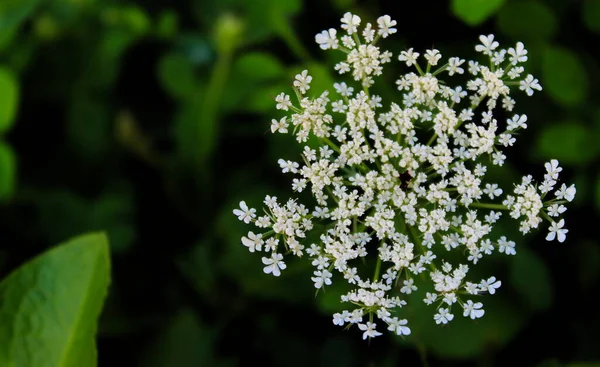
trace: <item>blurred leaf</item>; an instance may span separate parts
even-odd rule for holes
[[[109,268],[108,241],[103,233],[94,233],[77,237],[46,252],[30,261],[12,273],[0,283],[0,346],[0,366],[76,367],[97,365],[97,354],[95,343],[97,323],[108,288],[110,272]]]
[[[11,146],[0,140],[0,200],[5,200],[11,197],[13,193],[15,188],[16,174],[16,162],[15,155]]]
[[[558,102],[566,106],[573,106],[583,103],[588,91],[588,78],[585,70],[577,55],[568,49],[556,46],[553,46],[546,49],[543,55],[542,66],[542,85],[551,97]]]
[[[156,26],[156,33],[158,37],[166,39],[170,39],[176,35],[179,27],[179,21],[177,12],[170,9],[162,11],[159,15]]]
[[[214,336],[212,332],[203,325],[200,322],[193,310],[189,308],[185,308],[179,310],[172,318],[162,334],[154,345],[147,350],[150,352],[142,354],[143,362],[141,365],[153,367],[174,366],[188,367],[207,366],[213,366],[215,362],[212,354],[213,352]]]
[[[285,69],[279,60],[268,54],[260,52],[254,52],[242,56],[233,63],[231,74],[224,94],[228,96],[224,101],[224,109],[236,111],[243,111],[264,112],[270,110],[275,112],[275,104],[274,99],[276,95],[285,90],[289,89],[281,82],[287,74]]]
[[[537,0],[522,0],[510,2],[499,11],[497,18],[497,25],[500,31],[516,40],[525,42],[526,46],[528,41],[534,41],[549,40],[555,35],[558,28],[558,23],[556,18],[551,9],[542,2]]]
[[[341,296],[347,294],[353,288],[344,280],[334,278],[331,286],[328,286],[324,289],[319,290],[316,299],[317,306],[321,312],[328,316],[330,316],[337,312],[341,312],[345,306],[341,302]]]
[[[213,263],[213,258],[210,252],[209,242],[201,242],[194,246],[189,253],[176,259],[176,264],[188,280],[194,287],[198,293],[206,297],[208,302],[212,291],[214,291],[215,280],[217,272]]]
[[[55,18],[48,14],[43,14],[35,18],[34,23],[34,31],[36,36],[41,39],[47,41],[56,39],[60,34],[61,28]]]
[[[321,366],[341,366],[350,367],[359,365],[357,356],[356,355],[356,351],[353,347],[352,343],[346,338],[338,337],[334,337],[326,340],[321,349]]]
[[[89,201],[69,191],[57,191],[47,192],[38,199],[40,222],[43,234],[51,241],[55,241],[59,238],[71,237],[76,233],[99,230],[106,231],[111,240],[111,252],[120,253],[128,251],[136,237],[133,221],[134,210],[131,193],[126,190],[122,192],[110,192],[103,195],[94,201]]]
[[[19,87],[17,79],[14,74],[10,69],[0,66],[0,134],[4,133],[10,129],[14,122],[19,102]]]
[[[283,83],[278,83],[271,86],[260,88],[249,95],[244,106],[239,106],[250,112],[265,113],[270,115],[276,111],[275,108],[276,103],[274,98],[281,92],[288,89],[288,86]],[[270,127],[267,123],[264,126],[265,131]]]
[[[14,34],[15,31],[20,25],[34,10],[39,1],[40,0],[2,0],[0,3],[0,35],[4,35],[6,33]],[[0,41],[0,49],[3,42],[8,40],[4,39]]]
[[[577,245],[579,246],[573,248],[576,259],[578,277],[581,288],[585,291],[591,291],[600,277],[600,244],[596,241],[583,241]]]
[[[190,98],[193,96],[196,85],[196,78],[193,65],[185,56],[175,53],[170,53],[163,56],[158,63],[158,77],[166,91],[174,97],[181,99]]]
[[[412,293],[402,316],[407,318],[412,332],[411,337],[405,340],[398,336],[394,339],[402,344],[413,343],[421,343],[426,350],[442,358],[461,359],[467,359],[480,355],[486,351],[499,350],[511,340],[521,328],[526,318],[525,314],[515,304],[510,302],[511,298],[499,294],[475,300],[483,302],[485,313],[481,319],[473,320],[463,316],[463,309],[457,303],[451,310],[454,315],[454,320],[445,326],[437,325],[433,318],[435,307],[424,307],[423,302],[426,290],[421,289]]]
[[[600,32],[600,0],[585,0],[582,2],[581,13],[583,22],[588,29],[595,32]]]
[[[550,124],[544,127],[538,135],[535,147],[535,154],[540,158],[546,160],[556,158],[560,163],[570,165],[580,165],[588,163],[595,157],[599,150],[594,137],[589,131],[587,127],[576,121],[565,121],[555,124]]]
[[[138,34],[144,34],[148,32],[150,28],[150,20],[147,15],[143,8],[136,6],[129,6],[121,9],[121,18],[123,23],[127,25],[129,29]]]
[[[174,49],[183,55],[195,65],[205,65],[211,63],[215,57],[215,53],[210,42],[204,34],[185,34],[179,34],[174,42]]]
[[[243,55],[236,60],[233,66],[233,70],[246,81],[251,82],[261,82],[282,77],[285,73],[284,67],[278,59],[268,53],[258,52],[252,52]]]
[[[510,282],[521,295],[532,310],[542,311],[547,309],[552,305],[553,293],[550,274],[544,262],[533,252],[525,248],[521,247],[511,263],[510,274]]]
[[[453,14],[464,22],[471,26],[473,26],[481,24],[501,8],[505,1],[506,0],[452,0],[451,7]]]
[[[68,126],[68,137],[73,148],[75,148],[81,157],[86,160],[99,160],[109,151],[112,134],[111,122],[108,113],[106,104],[91,97],[80,88],[75,90],[71,101],[69,105]]]

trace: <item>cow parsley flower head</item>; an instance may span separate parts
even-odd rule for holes
[[[364,339],[379,336],[384,328],[398,335],[410,336],[410,315],[404,311],[410,296],[421,288],[424,292],[423,307],[431,307],[433,322],[443,325],[452,321],[457,314],[472,320],[486,316],[481,296],[499,293],[502,282],[491,274],[482,279],[471,279],[470,268],[494,253],[517,255],[516,242],[491,231],[502,216],[511,217],[523,235],[548,223],[547,241],[565,241],[568,231],[565,227],[565,204],[573,200],[576,193],[575,186],[561,182],[561,164],[554,159],[544,165],[547,173],[539,180],[528,174],[511,187],[503,187],[486,176],[488,164],[502,166],[506,158],[503,150],[516,144],[518,131],[528,128],[526,115],[513,112],[516,103],[511,94],[522,92],[529,96],[543,88],[531,74],[524,74],[523,62],[527,61],[527,51],[521,42],[505,50],[492,34],[480,36],[475,48],[481,60],[467,60],[453,56],[446,59],[438,49],[417,52],[412,48],[399,51],[396,59],[377,42],[396,33],[396,21],[387,15],[378,18],[375,26],[348,12],[341,18],[341,31],[331,28],[316,35],[315,39],[322,49],[345,53],[345,58],[334,66],[340,77],[329,91],[310,91],[312,78],[308,69],[295,76],[292,93],[283,92],[275,98],[276,109],[289,113],[286,117],[271,120],[271,133],[293,134],[304,149],[297,160],[278,159],[282,173],[291,175],[292,191],[309,192],[315,200],[307,204],[293,198],[283,200],[266,195],[264,215],[260,216],[243,201],[233,213],[240,220],[258,227],[241,238],[241,244],[251,252],[264,252],[262,259],[264,273],[279,276],[286,270],[285,256],[307,257],[314,268],[310,279],[319,292],[335,282],[346,282],[353,288],[339,299],[347,308],[333,315],[333,325],[357,326]],[[396,80],[396,95],[392,101],[385,101],[370,90],[386,65],[395,59],[410,69]],[[468,75],[470,79],[463,85],[454,85],[450,78],[456,74]],[[315,240],[307,240],[308,232],[313,232]],[[455,255],[464,255],[460,262]]]

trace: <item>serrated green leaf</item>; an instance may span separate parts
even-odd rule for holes
[[[581,13],[583,22],[588,29],[595,32],[600,32],[600,0],[583,0],[581,8]]]
[[[520,0],[509,3],[499,11],[497,18],[497,25],[501,32],[517,40],[525,42],[534,41],[549,40],[555,35],[558,28],[558,22],[552,10],[542,2],[535,0]]]
[[[563,122],[549,125],[543,128],[537,137],[535,148],[535,154],[540,158],[545,160],[552,159],[556,159],[563,164],[574,165],[583,165],[591,161],[597,154],[599,150],[598,146],[594,141],[594,137],[586,126],[576,121],[565,121]]]
[[[27,366],[46,367],[76,367],[97,365],[97,354],[95,343],[97,323],[108,288],[110,271],[108,241],[103,233],[93,233],[74,238],[44,253],[17,269],[0,283],[0,366],[13,367]]]
[[[452,0],[451,7],[453,14],[464,22],[471,26],[478,25],[482,23],[499,10],[506,0]]]
[[[556,46],[546,48],[543,54],[542,67],[542,84],[549,95],[558,102],[566,106],[570,106],[579,105],[584,102],[588,91],[588,79],[586,71],[576,54],[568,49]]]
[[[511,263],[510,274],[510,282],[521,295],[525,301],[532,310],[545,310],[550,307],[553,299],[553,291],[549,272],[544,262],[534,253],[524,248],[520,248],[514,259]]]
[[[15,155],[11,146],[7,144],[0,140],[0,200],[4,200],[11,197],[13,193],[15,188],[16,174],[16,162]]]
[[[19,87],[17,79],[14,74],[10,69],[0,66],[0,134],[4,133],[10,129],[14,122],[19,101]]]
[[[182,55],[177,53],[170,53],[162,57],[158,64],[158,68],[157,73],[162,85],[169,94],[176,98],[182,99],[189,98],[192,96],[196,87],[194,68],[189,59]]]

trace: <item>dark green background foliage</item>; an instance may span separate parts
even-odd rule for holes
[[[598,229],[600,205],[600,48],[600,0],[453,0],[408,9],[403,1],[198,0],[194,1],[0,0],[0,278],[39,253],[80,233],[105,230],[110,241],[112,282],[97,329],[99,366],[246,366],[257,362],[269,366],[387,366],[428,364],[438,366],[586,366],[600,360],[599,316],[594,298],[599,287],[600,253]],[[248,229],[231,214],[241,199],[257,207],[266,193],[288,197],[290,181],[279,174],[277,158],[293,158],[299,151],[289,138],[266,134],[275,111],[273,97],[281,91],[289,92],[293,74],[307,67],[314,78],[313,88],[320,91],[337,79],[331,68],[335,53],[321,51],[313,40],[320,30],[337,26],[344,12],[353,11],[369,22],[386,13],[398,21],[398,33],[381,44],[396,54],[411,46],[421,51],[434,46],[446,56],[475,57],[474,46],[480,34],[494,33],[504,45],[523,41],[529,51],[528,67],[545,88],[531,98],[517,96],[517,110],[529,115],[528,128],[508,155],[509,165],[495,174],[504,187],[527,172],[542,178],[544,161],[556,157],[564,167],[563,179],[577,184],[577,196],[566,216],[569,232],[567,243],[546,243],[544,231],[522,238],[513,227],[505,233],[517,241],[517,256],[487,258],[481,274],[494,274],[504,282],[496,296],[484,298],[487,314],[475,323],[461,317],[446,327],[435,326],[430,308],[423,314],[416,305],[408,310],[413,334],[404,341],[387,335],[366,343],[357,330],[345,331],[331,324],[331,313],[338,310],[341,289],[334,285],[315,299],[308,262],[292,260],[280,279],[263,274],[259,255],[249,253],[238,240]],[[400,65],[377,80],[391,87],[382,93],[386,102],[395,98],[392,87]]]

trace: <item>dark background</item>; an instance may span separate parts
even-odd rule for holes
[[[0,129],[0,277],[51,246],[83,232],[105,229],[111,241],[112,285],[98,327],[99,366],[251,366],[385,366],[408,365],[455,366],[589,366],[600,359],[600,319],[595,300],[599,283],[600,250],[597,230],[600,205],[599,146],[600,130],[599,67],[600,1],[493,0],[489,14],[478,15],[477,1],[401,2],[336,0],[322,2],[293,0],[105,1],[84,0],[34,1],[0,0],[0,69],[14,78],[19,94],[14,121]],[[507,235],[517,242],[516,257],[491,257],[482,268],[504,282],[497,295],[485,299],[487,314],[476,322],[460,320],[444,327],[434,325],[431,309],[414,309],[414,318],[427,321],[412,323],[413,334],[404,340],[387,335],[364,342],[358,329],[344,330],[331,324],[331,314],[342,309],[335,286],[314,297],[309,263],[294,259],[279,279],[263,274],[259,254],[249,254],[239,241],[248,229],[231,214],[241,199],[258,208],[265,193],[288,198],[290,181],[279,173],[277,158],[293,159],[299,151],[292,140],[267,133],[276,111],[272,97],[283,91],[289,93],[294,74],[307,67],[314,78],[313,89],[328,88],[335,79],[331,52],[322,52],[313,38],[322,29],[339,28],[339,20],[347,10],[359,14],[367,23],[386,13],[398,22],[398,33],[380,43],[395,55],[412,46],[419,52],[435,46],[444,55],[474,59],[478,35],[493,33],[506,48],[521,40],[529,51],[528,71],[538,77],[544,89],[530,98],[518,93],[516,113],[527,113],[529,127],[508,152],[508,165],[497,174],[506,189],[528,172],[541,179],[544,161],[557,157],[564,168],[562,180],[577,184],[577,196],[565,216],[569,232],[566,243],[545,242],[545,229],[522,238],[516,228],[507,228]],[[404,68],[394,61],[377,83],[393,83]]]

